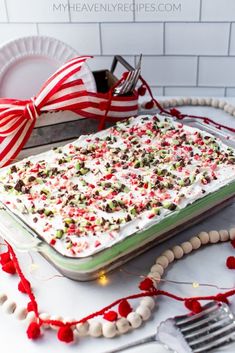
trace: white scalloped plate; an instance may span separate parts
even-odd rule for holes
[[[79,55],[78,52],[66,44],[54,38],[43,36],[31,36],[17,39],[7,43],[0,48],[0,97],[16,98],[21,99],[26,99],[36,95],[42,85],[50,75],[54,73],[63,63],[72,58]],[[96,86],[93,74],[86,63],[82,67],[80,72],[76,76],[82,78],[87,90],[92,92],[96,92]]]

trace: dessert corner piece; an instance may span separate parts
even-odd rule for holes
[[[111,246],[128,236],[152,226],[174,212],[179,212],[188,205],[210,193],[235,180],[235,152],[210,134],[176,122],[163,116],[138,116],[118,123],[113,127],[93,135],[81,137],[73,143],[27,159],[1,170],[0,175],[0,200],[8,209],[19,217],[47,242],[63,255],[74,257],[84,257]]]

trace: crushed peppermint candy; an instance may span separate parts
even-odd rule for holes
[[[172,119],[161,116],[140,116],[117,123],[114,127],[93,135],[81,137],[73,143],[27,159],[3,169],[0,174],[0,200],[34,229],[53,247],[63,254],[74,257],[84,257],[110,246],[127,236],[161,221],[165,217],[227,184],[235,179],[235,152],[209,133],[181,124],[175,123]]]

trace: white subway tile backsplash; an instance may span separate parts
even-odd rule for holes
[[[151,86],[150,88],[151,88],[152,93],[155,98],[157,98],[161,96],[163,96],[163,87],[155,87]],[[146,93],[145,96],[141,97],[140,96],[140,101],[145,101],[149,99],[150,99],[150,97],[148,93]]]
[[[232,88],[227,88],[226,92],[226,96],[229,97],[235,97],[235,88],[234,87]]]
[[[0,0],[0,22],[5,22],[7,21],[7,17],[5,5],[5,1],[4,0]]]
[[[165,49],[166,54],[188,55],[227,55],[228,51],[229,33],[229,29],[230,25],[227,23],[167,23],[165,30]]]
[[[10,22],[69,22],[69,16],[68,1],[66,0],[7,0],[6,3]]]
[[[86,0],[82,1],[70,0],[0,0],[0,45],[7,41],[30,35],[44,35],[57,38],[70,45],[82,54],[94,55],[94,59],[89,60],[88,64],[92,70],[109,69],[115,54],[123,55],[133,67],[139,54],[143,53],[142,75],[153,88],[154,95],[181,96],[235,96],[235,0],[172,0],[160,1],[138,0]],[[119,65],[115,74],[120,78],[125,69]],[[146,96],[140,99],[146,100]]]
[[[178,57],[170,56],[160,56],[158,57],[144,57],[142,67],[143,67],[142,71],[143,77],[147,80],[150,85],[169,86],[185,86],[196,85],[197,65],[197,57],[186,57],[176,56]]]
[[[202,20],[205,21],[234,21],[235,11],[235,1],[233,0],[202,0]]]
[[[235,63],[235,57],[201,57],[199,61],[199,85],[206,86],[230,86],[235,87],[235,69],[234,71]]]
[[[39,30],[39,34],[51,36],[61,40],[72,46],[75,49],[82,55],[86,54],[91,55],[100,55],[100,47],[99,28],[98,24],[39,24],[38,26]]]
[[[5,24],[0,24],[0,43],[1,45],[7,42],[18,38],[37,34],[37,29],[35,24],[7,24],[3,23]]]
[[[98,2],[97,0],[87,0],[83,3],[81,2],[77,2],[73,0],[69,0],[70,4],[71,22],[117,22],[121,21],[122,22],[126,21],[130,22],[133,21],[133,0],[102,0],[102,2]]]
[[[225,96],[228,97],[235,97],[235,87],[231,88],[227,88],[226,90],[226,92]]]
[[[165,95],[168,96],[181,96],[188,97],[192,96],[199,97],[220,97],[224,96],[225,90],[224,88],[206,87],[166,87],[165,90]]]
[[[184,21],[188,22],[193,21],[198,21],[200,12],[200,0],[180,0],[182,1],[175,0],[159,1],[139,0],[135,0],[135,17],[136,21],[155,21],[153,22],[164,21],[166,22],[171,21]]]
[[[111,54],[115,53],[122,54],[133,55],[141,53],[146,54],[163,54],[163,24],[141,23],[123,23],[121,24],[101,24],[102,45],[104,54]]]
[[[230,53],[228,54],[232,55],[235,55],[235,24],[234,22],[231,26],[231,31],[230,46]]]

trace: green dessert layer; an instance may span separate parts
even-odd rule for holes
[[[233,182],[223,187],[217,191],[207,195],[203,198],[196,201],[187,207],[168,216],[157,224],[143,231],[135,233],[109,248],[89,257],[81,259],[72,259],[61,255],[51,248],[46,244],[43,245],[42,252],[44,254],[62,270],[81,272],[92,272],[116,260],[123,255],[134,251],[144,245],[152,241],[165,232],[175,228],[177,225],[185,223],[191,219],[203,213],[223,201],[235,195],[235,182]]]

